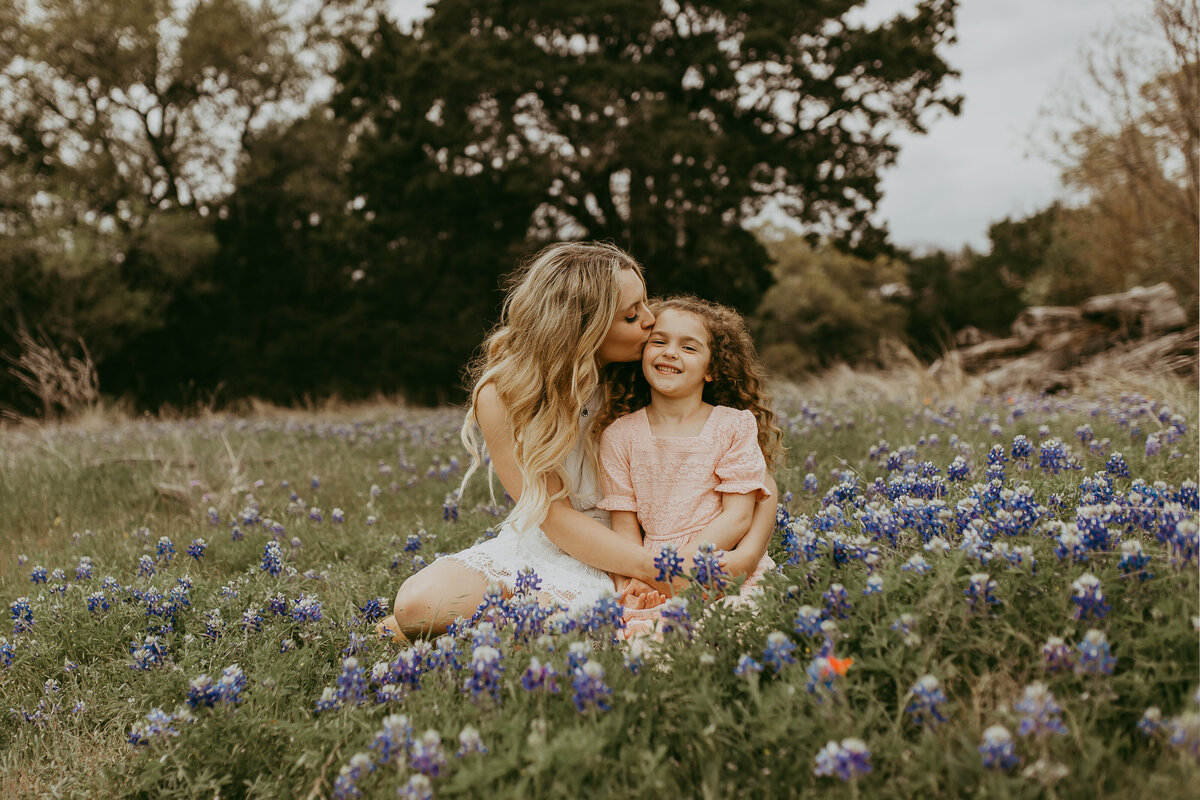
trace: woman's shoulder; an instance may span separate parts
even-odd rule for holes
[[[473,405],[474,414],[480,425],[485,431],[489,428],[508,424],[508,409],[496,388],[495,384],[489,381],[481,386],[475,394]]]

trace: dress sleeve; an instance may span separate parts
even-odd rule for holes
[[[597,504],[597,508],[609,511],[637,511],[636,498],[632,482],[630,466],[632,443],[628,424],[623,424],[626,416],[611,424],[602,434],[599,455],[601,486],[604,497]]]
[[[757,421],[750,410],[732,410],[722,422],[724,435],[722,441],[730,441],[728,449],[719,459],[716,465],[715,472],[720,482],[715,488],[717,492],[742,494],[757,493],[759,500],[769,497],[770,493],[765,484],[766,472],[766,463],[757,439],[758,434]]]

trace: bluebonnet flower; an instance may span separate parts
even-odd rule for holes
[[[943,537],[932,537],[924,544],[923,549],[927,552],[936,555],[946,555],[951,548],[948,542]]]
[[[1075,526],[1085,547],[1090,550],[1108,551],[1111,547],[1110,535],[1107,524],[1104,506],[1086,506],[1078,508],[1075,521]]]
[[[852,606],[849,600],[845,588],[839,583],[832,583],[829,588],[822,596],[830,617],[846,618]]]
[[[129,667],[135,670],[146,671],[163,665],[167,653],[166,644],[155,635],[147,635],[141,643],[134,639],[130,646],[130,650],[133,660]]]
[[[397,796],[402,800],[433,800],[432,783],[425,774],[417,773],[411,776],[406,783],[397,790]]]
[[[223,632],[224,624],[220,609],[214,608],[206,613],[205,618],[205,638],[212,640],[219,639]]]
[[[207,544],[203,538],[194,538],[189,545],[186,552],[191,557],[197,561],[205,556]]]
[[[4,637],[0,637],[0,667],[7,668],[12,664],[15,658],[15,649],[11,643]]]
[[[911,721],[917,725],[932,725],[947,721],[942,711],[942,705],[946,702],[946,698],[939,681],[934,675],[926,674],[917,680],[910,690],[912,698],[905,708],[905,712],[909,714]]]
[[[60,568],[56,568],[51,571],[49,578],[49,590],[50,594],[65,593],[67,588],[65,571]]]
[[[1059,439],[1053,438],[1045,440],[1039,447],[1039,461],[1041,469],[1046,473],[1054,475],[1069,467],[1066,448]]]
[[[222,672],[222,676],[217,682],[215,687],[219,700],[225,704],[236,704],[242,701],[241,693],[244,689],[246,682],[245,676],[239,665],[235,663],[225,668]]]
[[[794,628],[796,633],[814,637],[821,634],[821,624],[824,619],[824,610],[803,604],[798,610],[794,623]]]
[[[574,692],[572,700],[578,712],[583,713],[591,709],[606,711],[610,709],[608,698],[613,693],[604,680],[605,674],[603,668],[598,662],[589,661],[581,667],[575,670],[572,677]]]
[[[1109,457],[1105,466],[1105,471],[1114,478],[1128,478],[1130,475],[1127,464],[1122,453],[1118,451],[1114,451]]]
[[[590,647],[588,643],[582,642],[573,642],[569,645],[568,652],[568,670],[572,672],[582,666],[589,658]]]
[[[1039,736],[1047,733],[1066,734],[1067,730],[1060,717],[1062,708],[1043,682],[1033,682],[1025,687],[1022,699],[1014,704],[1014,710],[1022,716],[1018,732],[1023,738],[1033,733]]]
[[[276,593],[266,599],[267,608],[275,615],[280,616],[288,615],[288,600],[282,593]]]
[[[323,521],[323,513],[321,508],[314,506],[308,509],[308,517],[310,521],[319,523]]]
[[[35,627],[35,620],[28,597],[19,597],[10,604],[10,612],[12,617],[14,633],[17,634],[29,632]]]
[[[542,690],[556,694],[560,691],[557,683],[558,673],[551,663],[542,664],[538,657],[532,657],[530,663],[521,679],[522,686],[528,691]]]
[[[263,621],[260,608],[251,606],[246,609],[241,616],[240,625],[244,633],[248,634],[261,632]]]
[[[1075,433],[1082,445],[1087,446],[1094,440],[1094,434],[1090,424],[1083,424],[1076,428]]]
[[[138,566],[138,575],[141,577],[150,577],[154,574],[155,570],[154,560],[147,554],[143,554],[139,559]]]
[[[831,740],[819,751],[815,759],[816,766],[814,770],[814,775],[831,777],[835,775],[844,781],[852,780],[871,771],[870,752],[863,740],[855,738],[845,738],[839,743]]]
[[[532,567],[527,566],[518,573],[515,583],[515,594],[533,594],[540,590],[542,583],[540,578]]]
[[[220,516],[218,510],[213,506],[209,506],[207,510],[207,518],[209,525],[214,527],[218,525],[220,521]]]
[[[1078,562],[1088,561],[1087,549],[1079,534],[1077,526],[1073,523],[1062,524],[1058,534],[1054,537],[1055,545],[1053,552],[1060,560],[1067,559]]]
[[[445,521],[457,522],[459,517],[458,499],[454,493],[450,493],[445,496],[443,507],[443,517]]]
[[[1050,636],[1042,647],[1043,665],[1048,672],[1064,671],[1073,668],[1073,661],[1072,654],[1062,638],[1057,636]]]
[[[971,612],[986,610],[987,605],[995,605],[1000,603],[993,593],[997,585],[987,573],[975,573],[970,575],[968,588],[963,591],[967,598]]]
[[[867,579],[863,594],[867,595],[882,594],[884,589],[884,583],[882,577],[878,575],[870,575]]]
[[[341,702],[336,691],[331,687],[325,687],[320,698],[316,701],[313,712],[318,714],[337,709],[341,707]]]
[[[656,581],[668,581],[683,574],[683,559],[678,553],[674,545],[666,544],[661,549],[659,555],[655,557],[654,564],[657,569]]]
[[[1104,633],[1096,629],[1089,629],[1082,640],[1077,646],[1078,660],[1075,665],[1075,672],[1082,674],[1112,674],[1116,659],[1111,656],[1110,646]]]
[[[364,653],[368,650],[368,642],[365,636],[356,632],[350,632],[348,638],[347,645],[343,648],[342,655],[349,656]]]
[[[314,594],[303,594],[293,602],[291,613],[292,619],[298,622],[315,622],[322,620],[322,608],[319,599]]]
[[[391,714],[383,719],[381,729],[376,735],[370,747],[377,755],[380,764],[401,763],[402,755],[406,757],[412,742],[413,730],[406,715],[398,714]]]
[[[207,674],[202,674],[190,681],[185,700],[188,706],[192,708],[206,708],[213,707],[220,699],[220,691]]]
[[[356,658],[351,656],[343,659],[341,672],[337,679],[337,696],[340,703],[345,704],[362,705],[367,699],[367,684],[365,675]]]
[[[1196,481],[1188,479],[1182,482],[1178,491],[1175,496],[1175,501],[1179,503],[1182,507],[1193,511],[1200,510],[1200,488]]]
[[[244,538],[244,534],[240,527],[235,525],[231,527],[230,532],[231,541],[235,542],[240,541]]]
[[[464,682],[464,690],[470,692],[474,699],[478,700],[486,694],[498,703],[500,695],[500,676],[504,669],[501,663],[503,657],[499,650],[493,647],[484,645],[476,647],[473,652],[470,665],[471,673]]]
[[[710,543],[704,543],[693,557],[694,569],[692,577],[695,582],[706,588],[719,592],[725,587],[726,581],[729,576],[721,562],[724,555],[724,551],[717,549]]]
[[[79,561],[75,569],[75,581],[81,581],[93,578],[93,570],[92,559],[87,556],[82,556]]]
[[[281,640],[280,648],[280,652],[290,652],[296,648],[296,641],[289,637]]]
[[[413,741],[410,751],[409,764],[411,768],[432,778],[437,777],[446,766],[447,760],[441,741],[440,735],[436,730],[430,729]]]
[[[94,614],[106,612],[111,608],[110,603],[106,595],[100,591],[96,591],[87,595],[85,599],[89,612]]]
[[[762,664],[771,666],[776,673],[781,672],[786,665],[796,663],[793,653],[796,646],[783,632],[775,631],[768,635],[766,645],[762,653]]]
[[[1008,457],[1003,446],[999,444],[995,444],[990,448],[987,460],[988,467],[997,466],[1001,466],[1009,461]]]
[[[890,628],[900,633],[904,644],[908,646],[914,646],[920,643],[920,636],[913,629],[916,623],[916,618],[910,613],[905,612],[899,615],[899,617],[891,623]]]
[[[278,543],[276,540],[271,540],[266,543],[262,556],[261,565],[261,570],[265,571],[274,577],[279,577],[282,571],[283,563],[283,555]]]
[[[334,783],[333,796],[336,800],[349,800],[362,797],[362,792],[357,785],[362,776],[375,768],[370,757],[367,753],[359,753],[353,755],[347,764],[342,766]]]
[[[1168,530],[1165,536],[1167,541],[1170,562],[1173,567],[1180,568],[1190,564],[1195,560],[1200,549],[1200,528],[1194,519],[1179,519],[1170,521],[1164,520],[1163,527]],[[1164,517],[1169,516],[1164,508]]]
[[[386,612],[388,604],[387,598],[382,597],[375,597],[367,600],[359,609],[367,621],[375,621],[382,618],[388,614]]]
[[[1151,434],[1146,438],[1145,447],[1145,457],[1149,458],[1159,455],[1162,449],[1162,443],[1158,434]]]
[[[913,554],[902,567],[902,571],[912,571],[919,575],[924,575],[933,569],[921,554]]]
[[[412,557],[411,566],[411,571],[415,574],[428,565],[426,561],[421,555],[416,555]]]
[[[461,731],[458,738],[460,745],[455,755],[460,758],[473,754],[487,754],[488,750],[482,741],[478,729],[473,726],[467,725]]]
[[[164,536],[158,540],[156,547],[156,557],[159,562],[166,563],[170,563],[176,552],[173,544],[168,537]]]
[[[694,634],[695,627],[688,609],[686,600],[677,596],[669,599],[660,607],[661,619],[660,632],[665,636],[675,635],[683,637],[690,641]]]
[[[338,524],[345,522],[345,513],[343,509],[336,507],[331,511],[331,521]]]
[[[734,670],[734,674],[739,677],[743,677],[752,674],[757,674],[763,671],[763,665],[748,654],[743,654],[740,658]]]
[[[1019,763],[1019,758],[1016,756],[1014,742],[1010,733],[1005,726],[997,724],[986,729],[983,734],[983,741],[979,748],[982,758],[983,766],[989,769],[1010,770]]]
[[[814,473],[808,472],[805,476],[802,483],[802,487],[807,491],[814,494],[819,490],[819,485],[818,480]]]
[[[1155,706],[1146,708],[1136,727],[1140,731],[1146,736],[1150,736],[1154,734],[1163,727],[1163,722],[1162,713],[1159,707]]]
[[[1074,619],[1079,620],[1091,615],[1102,619],[1112,607],[1105,603],[1099,580],[1090,573],[1085,573],[1073,582],[1072,587],[1074,591],[1071,601],[1075,604]]]
[[[947,468],[947,476],[950,481],[955,482],[963,482],[969,479],[970,469],[965,458],[961,455],[956,457]]]

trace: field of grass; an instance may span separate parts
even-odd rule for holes
[[[769,578],[756,606],[708,605],[690,589],[662,643],[633,647],[615,642],[611,607],[573,615],[541,613],[521,595],[489,605],[451,636],[402,649],[373,637],[373,623],[405,577],[439,554],[468,546],[501,522],[481,478],[453,500],[466,459],[456,438],[461,412],[386,406],[175,419],[82,419],[68,425],[0,428],[0,796],[375,797],[789,797],[1188,797],[1200,783],[1200,661],[1197,556],[1197,399],[1194,385],[1157,380],[1138,387],[1064,395],[999,397],[882,391],[865,382],[781,393],[790,451],[773,554],[781,569]]]

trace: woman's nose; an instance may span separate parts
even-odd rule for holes
[[[643,317],[643,329],[649,330],[655,324],[656,318],[654,314],[647,308]]]

